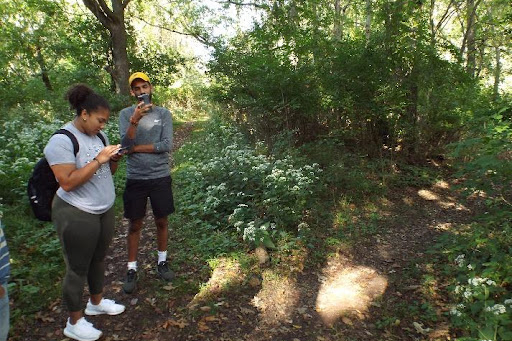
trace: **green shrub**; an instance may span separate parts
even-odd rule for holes
[[[497,199],[505,199],[507,202],[510,195],[509,190],[512,184],[512,155],[510,151],[512,148],[512,121],[502,115],[507,111],[509,107],[504,107],[495,114],[482,117],[475,122],[469,136],[465,139],[452,145],[453,150],[452,155],[458,162],[458,175],[466,179],[464,185],[469,193],[477,190],[484,191],[491,197]]]
[[[232,127],[213,120],[209,125],[200,141],[184,145],[176,155],[178,164],[174,179],[182,186],[181,209],[184,213],[208,222],[215,229],[235,228],[246,241],[252,244],[264,243],[268,246],[273,246],[272,240],[280,231],[297,231],[308,206],[308,200],[317,188],[319,168],[318,164],[308,165],[299,165],[298,160],[290,158],[275,159],[257,153],[249,145],[241,133]]]
[[[510,286],[512,282],[512,258],[510,246],[512,242],[512,227],[509,222],[510,216],[505,220],[496,220],[492,223],[486,220],[493,213],[488,213],[486,217],[450,238],[443,238],[442,246],[449,259],[444,271],[454,279],[451,287],[451,295],[452,307],[450,313],[454,327],[458,328],[463,331],[462,336],[466,336],[468,340],[482,339],[489,340],[512,340],[512,298],[510,294]]]
[[[483,208],[485,212],[472,224],[459,229],[452,234],[445,234],[438,247],[444,254],[449,262],[443,269],[446,277],[452,279],[451,292],[452,309],[450,313],[454,326],[460,330],[461,340],[512,340],[512,299],[510,292],[512,281],[512,214],[510,210],[510,186],[512,182],[512,171],[510,160],[512,129],[512,122],[505,114],[509,107],[505,107],[492,115],[484,114],[472,124],[467,138],[453,145],[453,154],[459,176],[465,180],[461,182],[461,187],[469,194],[479,193],[485,199]]]

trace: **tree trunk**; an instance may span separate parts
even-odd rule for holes
[[[496,62],[494,73],[494,77],[493,96],[495,102],[499,99],[499,88],[501,73],[501,53],[500,46],[495,46],[495,64]]]
[[[116,84],[116,91],[120,94],[126,96],[130,96],[130,89],[128,84],[129,72],[129,65],[127,51],[127,35],[124,20],[124,11],[130,0],[111,0],[112,10],[106,5],[105,0],[83,0],[85,5],[96,17],[100,22],[110,33],[112,44],[112,55],[114,67],[110,72]]]
[[[342,0],[335,0],[335,5],[334,26],[333,32],[334,38],[334,40],[339,41],[341,41],[342,32],[341,29],[341,6],[340,1]]]
[[[475,4],[475,0],[467,0],[466,15],[467,15],[466,22],[466,32],[464,41],[462,49],[462,53],[466,48],[466,70],[469,75],[474,76],[476,67],[476,55],[477,51],[476,44],[476,9],[481,0],[477,0]]]
[[[366,43],[369,44],[370,37],[371,33],[372,11],[372,1],[370,0],[366,0],[366,16],[365,29]]]
[[[436,41],[436,30],[435,28],[436,26],[434,22],[434,17],[435,7],[436,5],[435,0],[431,0],[429,16],[429,22],[431,34],[430,38],[430,42],[432,47],[435,47]]]
[[[36,59],[41,71],[41,74],[42,80],[45,86],[49,91],[53,91],[53,88],[50,81],[48,73],[48,69],[47,69],[45,61],[41,51],[41,47],[37,45],[36,50]]]
[[[410,160],[414,160],[418,154],[419,140],[419,124],[420,118],[418,114],[418,86],[415,77],[411,75],[412,80],[408,90],[407,97],[406,115],[411,125],[408,127],[408,135],[406,136],[404,148],[405,148],[406,155]],[[415,73],[414,69],[412,73]]]
[[[335,40],[340,41],[343,35],[344,23],[346,15],[347,14],[345,14],[350,4],[350,2],[349,2],[343,6],[341,4],[341,0],[335,0],[335,7],[334,28],[333,32],[334,38]]]
[[[127,35],[123,19],[122,25],[114,25],[111,31],[112,43],[112,54],[114,65],[113,73],[112,76],[116,83],[118,93],[128,96],[130,95],[130,90],[128,82],[129,74],[129,65],[127,53]]]

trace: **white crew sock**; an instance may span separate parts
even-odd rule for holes
[[[163,261],[166,261],[167,259],[167,251],[158,251],[158,259],[157,264],[158,264]]]
[[[137,271],[137,261],[132,261],[134,262],[128,262],[128,270],[132,270],[132,269],[136,271]]]

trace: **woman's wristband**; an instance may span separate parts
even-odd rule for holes
[[[94,156],[93,160],[97,161],[97,162],[100,168],[101,166],[101,162],[95,157]]]

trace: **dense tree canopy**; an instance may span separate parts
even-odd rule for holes
[[[3,40],[0,61],[5,71],[0,80],[5,89],[3,104],[8,106],[25,101],[38,102],[72,82],[83,81],[114,94],[128,95],[127,78],[132,70],[146,70],[163,86],[169,86],[182,76],[182,66],[194,64],[192,45],[201,44],[213,51],[208,74],[213,82],[211,95],[231,108],[231,117],[251,131],[255,138],[271,143],[284,133],[301,143],[323,136],[335,136],[350,144],[358,143],[371,154],[379,153],[382,145],[411,159],[438,152],[439,147],[457,137],[461,126],[489,96],[498,106],[511,84],[511,5],[505,0],[482,1],[478,0],[385,1],[373,0],[358,2],[339,0],[328,1],[260,0],[250,2],[236,1],[155,0],[149,1],[112,0],[54,1],[2,1],[2,33],[11,39]],[[236,23],[256,19],[242,31]],[[237,14],[227,15],[234,8]]]
[[[217,50],[210,69],[217,78],[217,97],[233,106],[234,117],[258,137],[268,140],[284,131],[294,131],[298,142],[310,140],[322,135],[342,136],[346,143],[352,144],[356,141],[371,153],[377,153],[383,143],[391,150],[401,150],[404,157],[411,158],[436,153],[440,146],[456,137],[460,127],[468,117],[460,113],[473,110],[478,104],[479,86],[492,83],[495,100],[506,91],[500,89],[504,76],[510,77],[510,70],[504,75],[501,66],[504,60],[510,64],[510,40],[505,40],[510,5],[500,1],[485,3],[478,1],[368,1],[364,2],[324,1],[293,1],[261,1],[252,5],[262,10],[262,19],[251,31],[242,33]],[[495,35],[498,29],[503,34]]]

